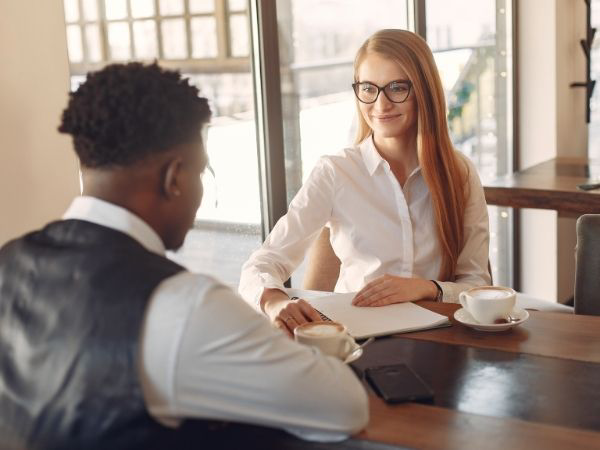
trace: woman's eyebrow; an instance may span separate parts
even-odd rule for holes
[[[388,82],[382,86],[386,86],[392,83],[408,83],[411,81],[407,79],[397,79]],[[368,80],[359,80],[355,82],[358,83],[367,83],[380,87],[382,87],[373,82]]]

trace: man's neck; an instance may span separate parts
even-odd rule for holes
[[[164,242],[163,222],[160,211],[157,190],[152,188],[155,184],[149,176],[138,170],[116,169],[104,170],[86,169],[82,171],[83,178],[83,195],[94,197],[121,207],[136,215],[150,226],[161,238]]]

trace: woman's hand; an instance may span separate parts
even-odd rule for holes
[[[294,337],[294,330],[296,327],[305,323],[323,320],[318,313],[308,302],[303,299],[298,299],[296,300],[291,300],[279,311],[274,320],[274,325],[287,333],[289,337]]]
[[[301,324],[316,321],[321,321],[322,319],[319,314],[309,303],[302,299],[290,300],[284,292],[274,289],[268,291],[279,291],[277,292],[268,292],[266,288],[262,305],[265,312],[275,326],[283,330],[289,337],[293,337],[294,329]]]
[[[352,302],[353,305],[362,307],[381,306],[397,303],[427,299],[434,299],[437,295],[437,288],[432,281],[415,278],[407,278],[386,274],[370,282],[359,291]]]

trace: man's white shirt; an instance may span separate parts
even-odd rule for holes
[[[364,427],[368,419],[368,404],[365,390],[349,368],[339,360],[322,355],[314,349],[296,344],[250,307],[230,289],[209,276],[184,271],[165,280],[155,289],[148,303],[140,339],[140,375],[145,400],[149,413],[166,426],[176,426],[186,418],[230,420],[283,428],[306,439],[323,440],[338,440]],[[150,251],[165,256],[165,248],[160,238],[150,226],[128,210],[96,198],[83,196],[75,199],[62,219],[83,220],[114,229],[129,235]]]

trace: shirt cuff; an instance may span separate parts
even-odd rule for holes
[[[443,292],[442,298],[442,302],[453,303],[459,303],[459,294],[464,291],[481,284],[473,283],[467,283],[445,282],[438,282]]]
[[[442,282],[438,282],[438,284],[442,290],[442,296],[441,301],[448,303],[458,303],[458,297],[460,293],[466,288],[459,284],[452,282]]]
[[[261,299],[265,289],[279,289],[285,293],[286,291],[284,286],[282,282],[278,279],[270,274],[266,273],[259,274],[259,282],[260,286],[254,298],[254,306],[259,312],[263,313],[261,306]]]

